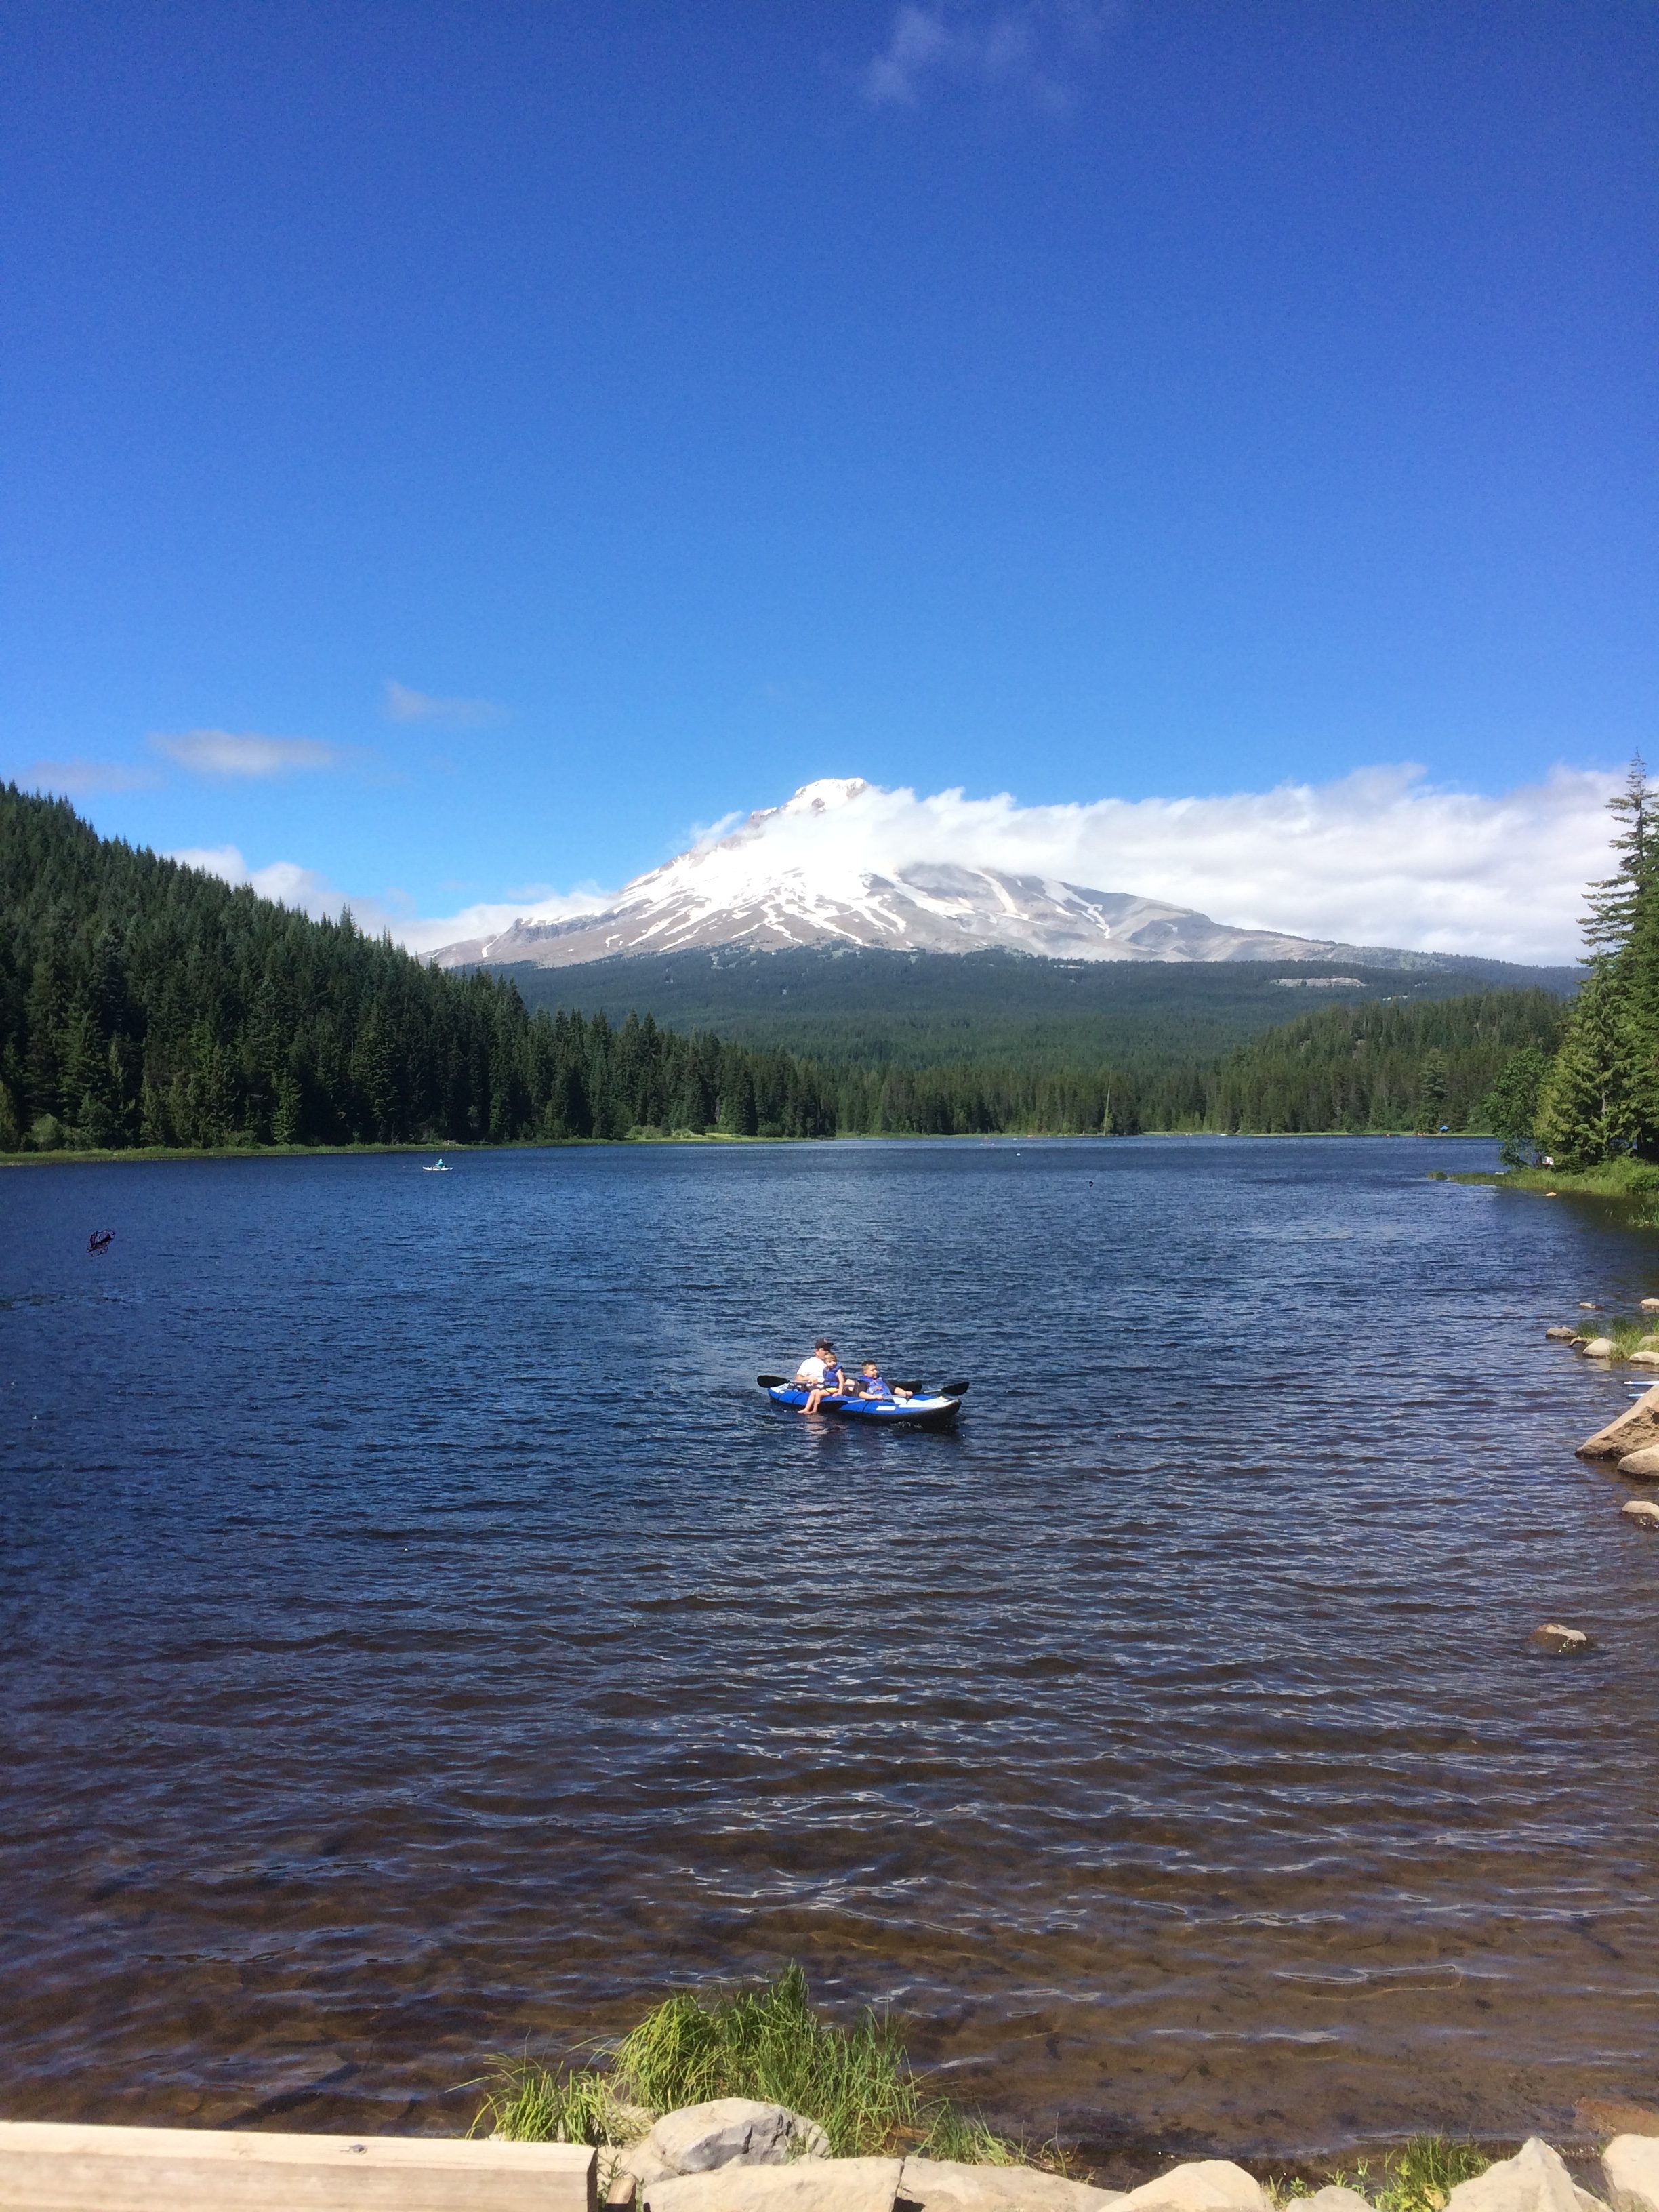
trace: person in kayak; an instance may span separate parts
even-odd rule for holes
[[[846,1395],[847,1378],[836,1361],[833,1344],[828,1340],[818,1340],[813,1355],[802,1361],[794,1376],[795,1385],[808,1390],[808,1400],[802,1411],[807,1413],[816,1413],[823,1396]]]
[[[888,1401],[908,1399],[912,1394],[902,1388],[889,1385],[880,1373],[878,1364],[874,1359],[867,1359],[863,1364],[860,1376],[856,1385],[858,1395],[865,1398]]]

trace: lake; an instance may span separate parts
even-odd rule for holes
[[[1565,2131],[1582,2094],[1649,2093],[1659,2031],[1659,1539],[1620,1520],[1629,1486],[1571,1449],[1627,1400],[1626,1384],[1540,1340],[1545,1323],[1659,1287],[1659,1244],[1588,1207],[1427,1179],[1487,1162],[1484,1146],[1404,1140],[1124,1139],[550,1149],[462,1155],[447,1177],[402,1156],[40,1166],[0,1173],[0,1683],[4,1741],[0,2112],[9,2117],[385,2130],[464,2127],[494,2054],[558,2051],[625,2027],[668,1988],[804,1965],[826,2005],[890,2004],[943,2087],[1006,2124],[1067,2133],[1130,2173],[1156,2148],[1297,2155],[1428,2128],[1498,2137]],[[974,1378],[957,1435],[872,1434],[775,1411],[753,1386],[823,1330],[896,1372]],[[1546,1618],[1588,1627],[1593,1654],[1553,1661],[1526,1643]]]

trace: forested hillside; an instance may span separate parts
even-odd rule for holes
[[[623,1135],[635,1127],[801,1136],[834,1134],[835,1102],[816,1073],[793,1056],[667,1034],[652,1023],[528,1012],[513,986],[486,975],[449,976],[343,923],[315,922],[204,874],[96,836],[65,803],[32,796],[0,786],[0,1149],[484,1140]]]

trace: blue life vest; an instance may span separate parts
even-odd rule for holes
[[[867,1398],[885,1400],[893,1398],[892,1389],[878,1373],[876,1376],[864,1376],[860,1378],[860,1385],[861,1395]]]

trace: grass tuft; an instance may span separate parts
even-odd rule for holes
[[[555,2069],[506,2060],[483,2082],[487,2095],[473,2125],[517,2140],[623,2144],[637,2138],[657,2114],[726,2095],[781,2104],[822,2126],[832,2156],[882,2155],[911,2148],[927,2156],[990,2164],[1021,2163],[1019,2148],[946,2100],[923,2100],[896,2027],[867,2008],[852,2027],[832,2026],[812,2013],[802,1968],[793,1964],[775,1983],[703,1998],[684,1990],[667,1998],[609,2051],[609,2065]]]
[[[1438,2136],[1415,2136],[1385,2160],[1383,2180],[1373,2200],[1379,2212],[1442,2212],[1453,2188],[1486,2171],[1492,2161],[1490,2155],[1474,2145]]]

